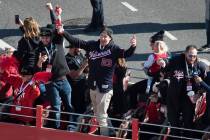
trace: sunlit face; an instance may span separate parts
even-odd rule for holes
[[[41,36],[41,42],[46,46],[50,44],[51,42],[51,37],[49,36]]]
[[[189,51],[185,53],[186,59],[189,64],[194,64],[197,59],[197,50],[195,49],[190,49]]]
[[[100,35],[100,45],[104,47],[105,46],[111,41],[111,37],[109,35],[108,36],[106,32],[102,32]]]

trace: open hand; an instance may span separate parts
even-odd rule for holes
[[[166,64],[164,60],[163,59],[159,59],[157,62],[157,64],[163,68],[167,65]]]
[[[53,8],[52,3],[48,2],[50,3],[46,3],[46,6],[48,10],[53,10]]]

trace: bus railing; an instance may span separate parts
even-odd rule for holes
[[[107,128],[116,130],[117,132],[121,131],[125,131],[128,132],[132,134],[131,137],[132,140],[138,140],[141,138],[141,134],[148,134],[158,136],[162,136],[163,138],[161,139],[166,140],[167,140],[168,137],[180,139],[196,140],[198,139],[188,137],[171,135],[170,133],[166,133],[164,134],[141,130],[140,127],[142,125],[154,126],[158,127],[165,128],[169,131],[172,129],[174,129],[184,131],[198,132],[203,134],[210,133],[207,131],[199,130],[182,128],[178,127],[174,127],[166,125],[153,124],[149,123],[139,122],[138,119],[133,118],[129,120],[118,119],[114,118],[107,118],[108,120],[112,120],[117,121],[124,122],[126,121],[131,124],[131,127],[129,128],[118,128],[111,126],[107,126]],[[0,114],[7,115],[23,117],[28,117],[32,118],[36,120],[35,126],[38,128],[43,128],[43,123],[45,120],[54,121],[59,121],[65,123],[70,123],[78,125],[94,126],[101,127],[100,125],[94,125],[89,123],[79,122],[71,122],[64,120],[57,120],[46,117],[43,117],[43,112],[46,111],[53,112],[57,112],[59,111],[56,111],[48,109],[42,109],[44,108],[40,105],[37,105],[36,108],[27,107],[21,106],[17,106],[20,107],[34,110],[36,112],[35,115],[36,116],[31,116],[16,114],[0,111]],[[74,115],[80,116],[93,118],[94,117],[99,118],[98,116],[83,114],[74,113],[64,112],[58,112],[63,114]],[[0,106],[13,106],[15,105],[4,104],[0,103]]]

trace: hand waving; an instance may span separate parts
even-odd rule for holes
[[[130,42],[131,46],[136,47],[137,43],[136,39],[136,35],[133,35],[130,40]]]

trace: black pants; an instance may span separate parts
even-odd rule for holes
[[[79,113],[81,114],[85,112],[86,110],[86,108],[90,102],[89,91],[88,84],[87,86],[87,81],[84,79],[81,80],[77,82],[72,82],[72,81],[70,82],[72,89],[72,103],[74,110],[75,113]]]
[[[113,95],[110,103],[109,110],[108,112],[110,117],[115,118],[121,119],[124,113],[126,113],[128,109],[128,102],[126,98],[126,96],[124,92],[122,84],[118,83],[114,84],[113,85]],[[112,125],[115,127],[119,127],[121,123],[122,122],[118,121],[112,120]]]
[[[127,103],[128,105],[126,98],[126,96],[123,90],[123,87],[118,84],[113,84],[113,96],[111,100],[112,105],[113,103],[114,112],[117,114],[122,114],[126,113],[127,109]]]
[[[93,10],[91,22],[90,26],[91,24],[91,26],[96,28],[98,27],[102,27],[104,23],[104,19],[103,6],[102,0],[90,0]]]
[[[193,125],[194,106],[187,95],[187,94],[185,90],[184,83],[176,81],[177,80],[172,80],[167,92],[167,105],[168,115],[168,119],[171,125],[175,127],[182,127],[192,129]],[[179,130],[171,129],[171,135],[175,135],[178,136],[180,135],[180,131]],[[191,132],[187,131],[182,131],[184,136],[187,137],[192,137]],[[180,121],[180,113],[182,113],[182,121]]]

